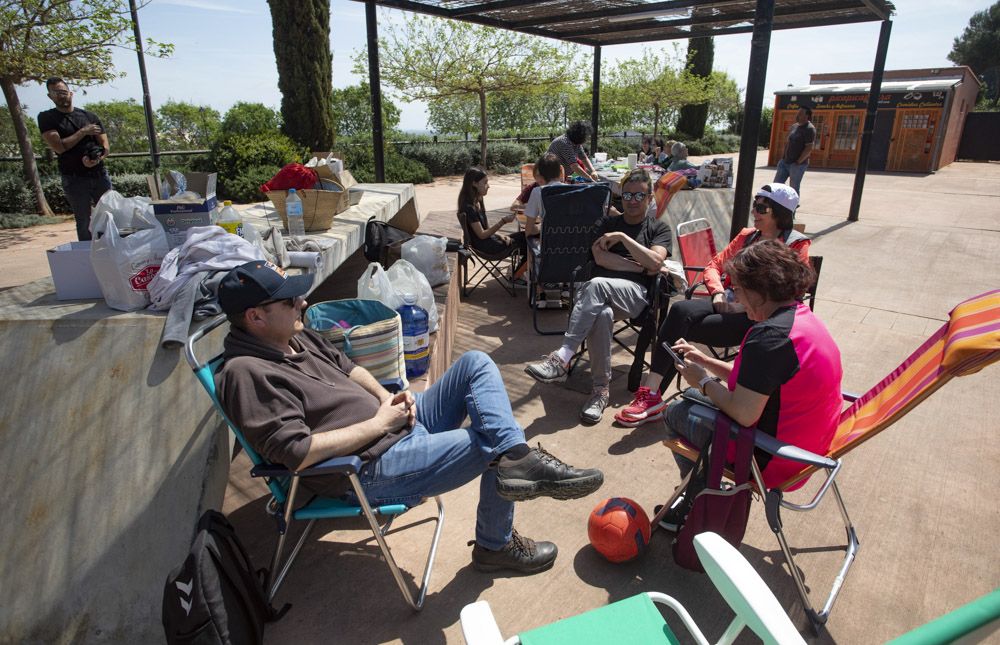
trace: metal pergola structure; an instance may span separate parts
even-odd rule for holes
[[[381,6],[447,18],[590,46],[594,52],[592,119],[592,151],[596,151],[599,116],[601,50],[602,46],[745,33],[752,33],[743,123],[730,237],[734,237],[748,222],[768,56],[771,31],[879,21],[881,26],[848,220],[857,221],[890,33],[894,4],[885,0],[675,0],[657,1],[635,0],[356,0],[366,5],[367,38],[373,115],[373,135],[376,181],[384,181],[384,149],[376,8]]]

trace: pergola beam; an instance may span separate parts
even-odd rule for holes
[[[869,95],[853,188],[848,220],[853,222],[858,221],[861,201],[866,175],[873,133],[878,111],[878,104],[892,23],[888,20],[884,20],[881,25]]]

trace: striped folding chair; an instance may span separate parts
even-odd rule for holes
[[[766,482],[756,462],[752,462],[752,472],[757,489],[764,492],[766,516],[787,562],[806,612],[817,632],[826,621],[858,549],[857,535],[835,480],[845,455],[890,426],[953,378],[975,373],[1000,359],[1000,290],[994,290],[966,300],[952,310],[947,322],[889,375],[861,397],[844,393],[844,400],[851,404],[842,412],[834,437],[826,454],[821,456],[782,442],[760,431],[755,434],[756,447],[770,454],[803,464],[801,470],[783,482]],[[842,517],[847,535],[846,555],[823,609],[818,612],[813,608],[799,568],[795,564],[779,518],[781,508],[798,511],[813,510],[831,488]],[[794,504],[782,498],[784,493],[799,488],[818,469],[826,472],[826,480],[808,504]],[[680,439],[663,442],[673,451],[695,460],[698,454],[695,448]],[[696,405],[690,414],[706,421],[714,419],[715,412]],[[682,485],[652,521],[653,529],[682,490]]]

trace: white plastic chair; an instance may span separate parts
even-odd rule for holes
[[[504,641],[486,600],[464,606],[460,615],[466,645],[504,645],[571,642],[580,645],[609,643],[608,638],[625,624],[642,630],[643,643],[671,643],[672,634],[658,611],[645,611],[645,605],[653,603],[665,605],[674,610],[699,645],[708,645],[708,640],[681,604],[670,596],[656,592],[647,592],[637,596],[508,638]],[[744,628],[748,627],[767,644],[801,644],[805,642],[769,588],[742,555],[719,535],[707,532],[694,537],[695,548],[708,575],[736,615],[718,641],[718,645],[730,645]],[[601,625],[607,625],[607,631],[602,631]]]

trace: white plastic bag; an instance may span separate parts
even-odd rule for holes
[[[148,226],[134,232],[126,237],[121,237],[119,225],[111,210],[103,209],[97,212],[91,222],[91,227],[94,237],[91,247],[91,262],[105,299],[109,307],[124,311],[133,311],[145,308],[151,303],[147,287],[158,271],[163,259],[169,251],[169,246],[164,230],[158,225]],[[133,218],[131,223],[136,223],[139,219]]]
[[[439,237],[424,235],[417,235],[402,245],[402,258],[410,263],[420,271],[427,279],[431,287],[447,283],[451,277],[446,255],[447,239]]]
[[[382,265],[377,262],[372,262],[358,281],[357,298],[362,299],[379,301],[395,311],[403,305],[401,297],[395,291]]]
[[[99,213],[108,212],[113,217],[119,233],[128,234],[134,231],[149,228],[161,228],[154,216],[150,198],[138,197],[126,198],[116,191],[108,190],[101,197],[93,210],[93,215],[90,225],[90,231],[95,239],[97,232],[95,225],[96,217]]]
[[[402,306],[402,295],[408,293],[416,295],[418,300],[417,304],[428,312],[429,332],[435,332],[438,328],[438,313],[432,289],[426,277],[410,262],[406,260],[398,260],[390,266],[386,274],[392,288],[400,299],[400,306]]]

